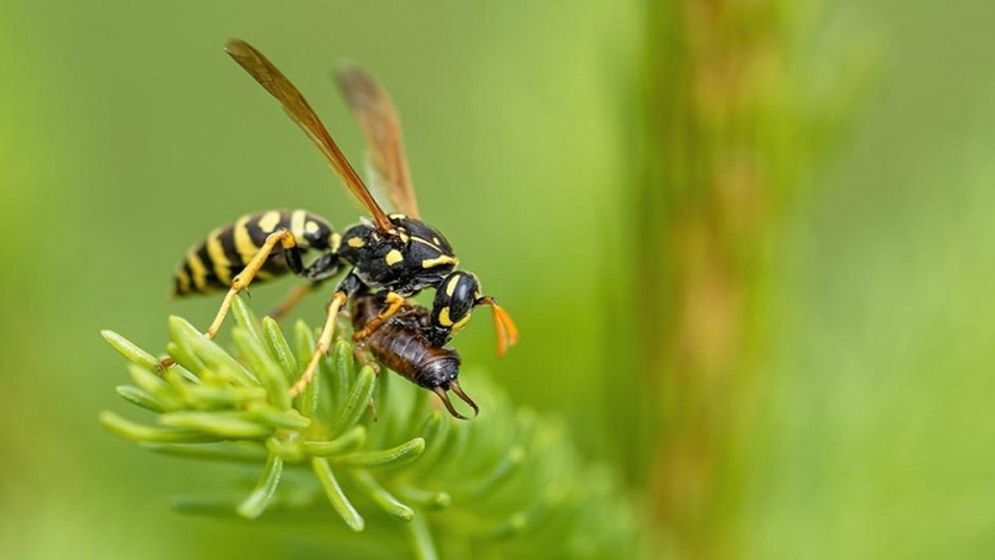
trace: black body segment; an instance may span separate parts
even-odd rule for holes
[[[430,341],[438,345],[442,345],[449,341],[453,334],[457,333],[469,322],[473,308],[481,298],[480,285],[475,275],[467,271],[455,270],[443,280],[436,292],[430,317],[432,328],[429,334]]]
[[[426,287],[436,287],[458,262],[452,248],[440,232],[421,221],[409,218],[401,214],[391,214],[390,219],[397,235],[388,235],[378,230],[370,224],[362,223],[349,228],[343,234],[339,255],[355,267],[356,272],[366,285],[387,290],[406,296],[414,295]]]
[[[200,243],[190,249],[177,271],[174,280],[174,295],[182,297],[194,293],[206,293],[229,288],[234,277],[240,273],[272,233],[281,230],[287,230],[293,234],[297,247],[295,251],[275,251],[257,274],[256,281],[263,281],[280,276],[289,271],[299,272],[302,268],[301,254],[311,250],[335,252],[341,237],[324,218],[303,210],[271,210],[244,215],[232,224],[215,229]],[[325,262],[326,267],[336,264]]]

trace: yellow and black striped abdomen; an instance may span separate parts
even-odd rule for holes
[[[337,247],[339,237],[325,219],[303,210],[271,210],[246,215],[238,219],[235,223],[215,229],[199,244],[191,248],[177,270],[174,280],[174,295],[183,296],[195,293],[206,293],[229,288],[232,280],[257,253],[269,235],[281,229],[286,229],[294,235],[297,245],[303,253],[312,248],[322,250]],[[254,282],[260,282],[283,275],[289,270],[281,250],[277,249],[267,260],[265,265],[256,276]]]

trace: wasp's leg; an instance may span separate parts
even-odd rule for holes
[[[353,339],[354,342],[360,342],[369,336],[390,318],[396,314],[405,303],[406,299],[399,294],[390,291],[385,294],[385,301],[386,307],[380,311],[378,315],[371,320],[359,330],[354,332]]]
[[[273,252],[277,245],[281,246],[288,265],[294,272],[298,273],[303,270],[300,253],[293,235],[288,230],[280,230],[269,235],[263,245],[247,264],[241,272],[232,279],[231,286],[223,301],[215,318],[205,335],[209,338],[213,338],[219,331],[235,297],[242,291],[246,289]]]
[[[240,291],[245,290],[258,272],[264,265],[278,244],[281,246],[288,267],[298,275],[304,272],[300,251],[292,234],[286,230],[280,230],[268,236],[263,245],[241,272],[232,279],[231,287],[223,300],[214,320],[205,334],[209,339],[214,337],[220,329],[234,299]],[[166,358],[160,361],[160,369],[170,368],[176,361],[172,358]]]
[[[314,376],[321,358],[330,348],[334,333],[337,316],[343,305],[363,287],[362,282],[354,272],[350,272],[342,281],[336,289],[328,305],[326,318],[319,339],[302,375],[290,390],[290,395],[295,398],[308,386]]]
[[[298,272],[299,275],[313,282],[318,283],[338,274],[342,269],[344,262],[336,252],[329,252],[321,255],[305,269]]]
[[[324,281],[336,275],[341,271],[343,262],[336,252],[324,253],[308,266],[304,268],[301,263],[299,252],[290,251],[285,253],[288,265],[295,274],[309,280],[309,284],[296,287],[284,297],[282,301],[269,314],[273,319],[280,321],[287,316],[306,295],[320,287]]]

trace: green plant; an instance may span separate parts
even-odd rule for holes
[[[578,458],[561,425],[514,408],[480,371],[468,374],[484,412],[468,423],[455,420],[435,407],[432,395],[386,372],[379,375],[369,366],[357,366],[350,343],[339,338],[308,390],[292,400],[287,392],[314,347],[314,331],[302,322],[296,323],[292,347],[272,318],[257,319],[239,297],[232,309],[237,325],[232,331],[235,353],[230,353],[179,317],[170,318],[168,352],[178,364],[161,374],[158,359],[116,333],[104,330],[103,337],[132,363],[128,367],[133,383],[116,389],[127,401],[155,413],[155,425],[139,424],[106,410],[99,417],[106,428],[155,452],[194,459],[256,465],[262,470],[246,495],[223,498],[200,496],[178,499],[175,507],[186,512],[267,520],[328,519],[329,504],[340,519],[330,537],[339,541],[360,537],[348,531],[376,533],[367,548],[388,558],[408,541],[417,558],[518,558],[538,556],[564,558],[631,558],[637,543],[633,517],[608,470],[587,466]]]

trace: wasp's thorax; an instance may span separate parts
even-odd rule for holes
[[[408,218],[401,214],[394,214],[389,217],[395,228],[393,232],[384,233],[369,223],[362,223],[347,230],[343,236],[339,252],[340,256],[354,266],[354,270],[363,282],[371,286],[378,285],[405,296],[413,295],[424,288],[438,286],[453,269],[458,262],[451,246],[438,230],[419,220]]]

